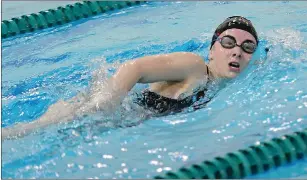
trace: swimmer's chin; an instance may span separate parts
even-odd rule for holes
[[[237,77],[239,75],[237,74],[228,74],[223,76],[217,77],[216,76],[215,81],[224,80],[231,80]]]
[[[233,79],[237,77],[240,73],[241,72],[235,72],[231,71],[227,73],[223,78],[231,80],[229,79]]]

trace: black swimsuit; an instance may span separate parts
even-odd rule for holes
[[[141,95],[138,95],[135,102],[141,106],[142,106],[155,112],[156,113],[160,114],[171,113],[181,112],[183,109],[188,107],[192,105],[197,101],[204,97],[205,93],[208,90],[205,88],[192,95],[187,97],[183,99],[174,99],[163,96],[160,95],[147,89],[143,91]],[[210,101],[210,99],[200,104],[193,106],[194,109],[198,109],[203,105]],[[207,72],[209,77],[209,70],[207,65]]]

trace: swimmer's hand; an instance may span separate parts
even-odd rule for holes
[[[52,124],[65,123],[72,121],[76,119],[81,118],[87,115],[98,111],[102,111],[106,112],[108,111],[112,111],[116,105],[114,103],[110,103],[112,100],[113,96],[103,96],[99,93],[91,94],[91,97],[85,97],[82,93],[66,101],[60,100],[54,104],[49,107],[45,114],[44,114],[38,119],[28,123],[18,123],[10,127],[2,128],[2,140],[9,139],[14,139],[18,138],[23,137],[39,129],[44,128]]]
[[[29,122],[31,123],[18,123],[11,127],[2,128],[1,134],[2,138],[2,140],[10,139],[14,139],[25,136],[26,135],[32,132],[33,128],[33,126],[35,126],[33,122]]]
[[[74,112],[75,110],[78,106],[78,104],[71,102],[66,102],[62,100],[61,100],[56,103],[52,105],[48,108],[47,112],[38,119],[34,121],[27,123],[18,123],[11,127],[2,128],[2,140],[9,139],[13,139],[17,138],[22,137],[40,128],[43,128],[51,124],[55,124],[61,122],[66,122],[70,121],[76,117],[76,116]]]
[[[2,140],[15,138],[23,136],[26,132],[25,128],[22,126],[25,124],[20,123],[15,125],[14,124],[14,128],[10,127],[4,128],[2,128],[1,132]]]

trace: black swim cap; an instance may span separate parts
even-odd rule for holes
[[[258,45],[258,38],[257,33],[255,29],[250,20],[246,19],[245,17],[239,16],[233,16],[229,17],[222,23],[216,29],[212,38],[210,50],[221,33],[223,33],[225,30],[235,28],[243,30],[248,32],[253,35],[257,42]]]

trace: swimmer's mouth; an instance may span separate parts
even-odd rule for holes
[[[230,62],[229,65],[231,70],[238,71],[240,71],[240,64],[237,62]]]

